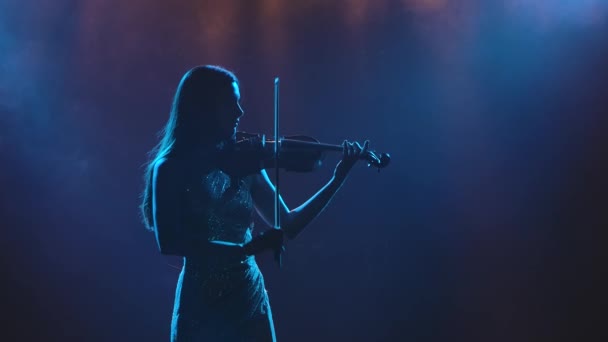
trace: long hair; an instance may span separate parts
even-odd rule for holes
[[[239,83],[233,72],[219,66],[205,65],[194,67],[184,74],[178,86],[174,96],[168,120],[166,124],[161,130],[158,135],[160,139],[156,146],[148,154],[148,160],[145,165],[144,180],[144,187],[141,197],[140,212],[144,226],[150,231],[154,230],[152,215],[152,176],[154,167],[157,161],[174,156],[192,149],[193,144],[208,143],[213,143],[216,134],[217,118],[212,115],[226,92],[230,90],[233,82]]]

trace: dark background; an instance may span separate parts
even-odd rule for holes
[[[159,255],[152,235],[139,223],[138,205],[146,154],[156,142],[156,134],[166,121],[172,96],[183,73],[196,64],[219,64],[237,72],[246,113],[240,129],[272,134],[273,77],[281,77],[281,129],[284,134],[308,134],[326,143],[370,139],[372,149],[391,153],[394,162],[379,174],[360,163],[328,208],[288,249],[284,269],[279,271],[268,255],[258,259],[266,277],[279,341],[602,341],[606,316],[598,301],[606,288],[598,284],[605,269],[601,231],[608,226],[608,143],[608,5],[602,1],[363,0],[341,1],[199,1],[5,0],[0,3],[0,217],[2,341],[168,341],[173,298],[180,260]],[[282,193],[291,208],[301,204],[329,179],[339,155],[329,154],[324,168],[309,174],[282,174]]]

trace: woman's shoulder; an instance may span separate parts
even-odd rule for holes
[[[197,178],[208,174],[220,169],[220,166],[201,158],[195,159],[169,155],[158,159],[155,163],[154,168],[157,173],[163,173],[168,177],[184,182],[191,179],[192,177]]]
[[[154,173],[156,177],[174,179],[179,179],[183,174],[184,166],[183,168],[183,163],[180,159],[169,156],[165,156],[157,159],[153,163],[153,167]]]

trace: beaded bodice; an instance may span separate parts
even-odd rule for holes
[[[239,178],[233,177],[219,169],[215,168],[200,175],[194,175],[187,178],[184,193],[184,217],[186,225],[192,234],[206,236],[210,242],[214,240],[237,243],[245,243],[251,240],[251,231],[253,227],[253,203],[251,195],[251,177]]]

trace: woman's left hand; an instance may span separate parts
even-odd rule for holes
[[[357,142],[350,142],[346,140],[342,143],[343,147],[343,157],[338,163],[335,169],[334,176],[340,180],[345,180],[349,173],[352,168],[361,157],[366,154],[369,146],[369,140],[366,140],[362,146]]]

